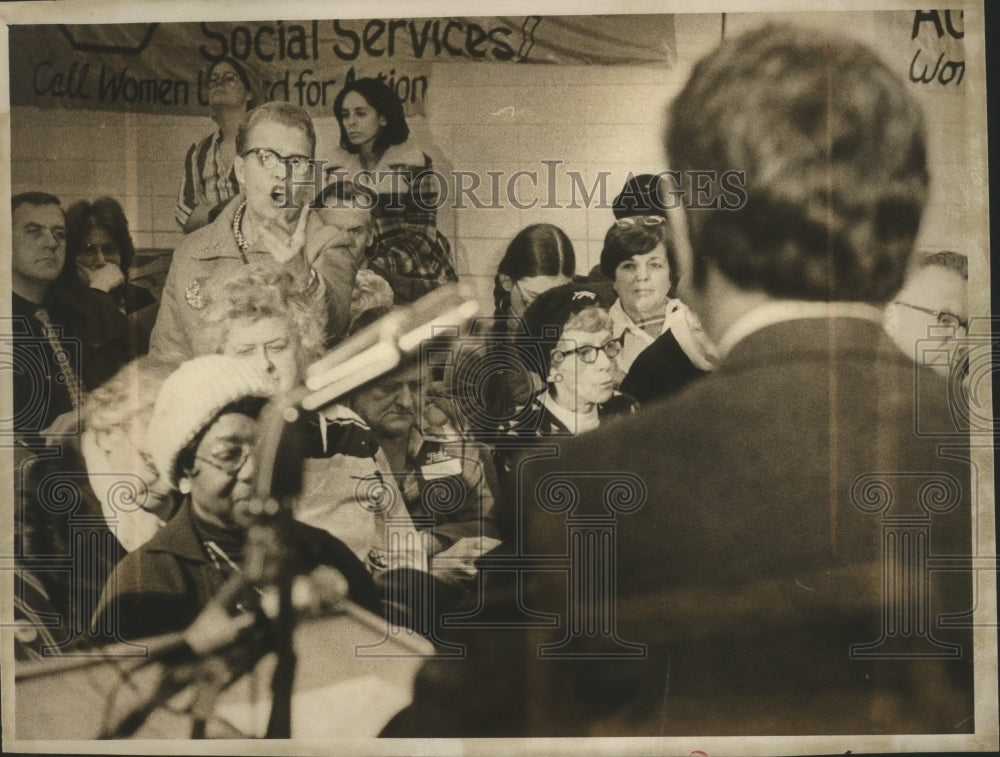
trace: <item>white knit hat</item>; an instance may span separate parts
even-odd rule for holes
[[[276,392],[277,386],[275,381],[250,362],[225,355],[205,355],[185,362],[165,379],[159,391],[147,432],[148,450],[159,473],[167,478],[175,488],[178,483],[175,468],[178,455],[226,405],[247,397],[271,398]]]

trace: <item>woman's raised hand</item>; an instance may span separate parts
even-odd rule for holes
[[[304,263],[312,263],[305,257],[306,226],[310,209],[306,205],[300,213],[294,231],[289,235],[277,232],[262,223],[257,230],[257,243],[260,250],[268,252],[280,263],[285,264],[300,256]]]

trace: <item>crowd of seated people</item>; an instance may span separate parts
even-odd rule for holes
[[[205,193],[182,209],[187,236],[175,252],[160,303],[128,281],[134,250],[121,206],[110,198],[75,205],[64,215],[57,198],[33,191],[13,199],[15,362],[38,366],[35,377],[15,383],[16,428],[25,451],[16,482],[20,564],[16,608],[20,658],[50,657],[80,646],[147,637],[187,628],[230,580],[247,569],[248,536],[270,507],[257,485],[264,405],[301,387],[312,365],[330,349],[456,276],[436,247],[422,272],[382,207],[373,214],[355,203],[357,189],[337,174],[318,198],[307,197],[317,138],[309,115],[288,103],[268,103],[247,111],[249,89],[238,65],[222,62],[213,69],[213,90],[233,89],[216,143],[235,152],[231,173],[239,192]],[[587,450],[588,439],[615,439],[669,396],[685,398],[716,371],[721,355],[698,317],[676,291],[682,271],[673,230],[648,177],[625,186],[601,250],[599,270],[578,277],[573,245],[563,230],[546,223],[514,232],[496,268],[494,317],[477,321],[458,338],[450,368],[405,363],[323,406],[288,420],[293,458],[282,457],[293,492],[288,539],[297,575],[333,568],[345,576],[348,596],[367,610],[439,640],[442,613],[466,611],[480,602],[490,556],[508,554],[525,450],[574,438],[574,450]],[[905,352],[937,325],[960,337],[968,330],[967,261],[953,252],[921,257],[903,289],[885,310],[885,328]],[[402,112],[383,104],[378,88],[359,80],[337,99],[346,171],[382,166],[413,173]],[[268,576],[253,572],[229,609],[235,614],[253,607]],[[129,317],[151,306],[157,315],[151,334]],[[286,203],[285,170],[297,176],[295,203]],[[46,453],[46,439],[61,441],[59,455]],[[71,487],[71,508],[59,485]]]

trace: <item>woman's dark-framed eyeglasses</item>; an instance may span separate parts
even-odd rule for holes
[[[591,364],[596,361],[599,352],[604,352],[607,357],[612,360],[622,351],[622,342],[620,338],[614,338],[599,346],[589,345],[568,350],[553,350],[551,354],[551,362],[555,365],[562,363],[569,355],[576,354],[583,363]]]
[[[618,219],[614,222],[616,226],[625,228],[637,225],[653,227],[663,225],[666,221],[665,217],[656,215],[639,215],[635,216],[629,216]]]
[[[221,83],[230,86],[240,82],[240,77],[235,73],[230,71],[221,75],[217,74],[211,74],[207,79],[209,86],[214,86]]]
[[[299,175],[305,174],[308,170],[312,162],[308,156],[302,155],[298,155],[284,156],[269,148],[249,148],[240,156],[244,158],[251,153],[256,155],[261,166],[267,170],[271,170],[280,164],[290,165],[293,173]]]
[[[255,444],[249,442],[237,443],[229,441],[219,441],[208,450],[208,455],[196,455],[195,459],[204,462],[229,475],[233,475],[242,469],[255,450]]]
[[[936,310],[916,305],[902,301],[895,301],[894,304],[905,307],[934,316],[938,324],[942,326],[954,327],[963,334],[968,334],[968,322],[952,312]]]
[[[105,244],[85,244],[77,255],[76,261],[95,268],[102,260],[106,262],[110,261],[117,262],[120,257],[120,252],[118,246],[113,241]]]

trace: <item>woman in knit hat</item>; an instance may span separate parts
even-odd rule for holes
[[[511,421],[500,426],[501,433],[532,436],[573,435],[596,429],[604,417],[634,412],[634,399],[615,391],[616,358],[621,350],[621,342],[612,335],[610,315],[601,305],[599,296],[584,284],[568,284],[543,292],[523,314],[529,335],[518,342],[526,361],[534,366],[547,385],[518,411]]]
[[[251,514],[259,504],[254,490],[257,464],[255,449],[259,437],[258,414],[277,387],[273,379],[245,361],[213,354],[185,362],[165,380],[156,401],[148,432],[148,447],[156,467],[183,496],[182,506],[174,518],[143,546],[126,556],[118,565],[106,586],[94,622],[114,623],[123,640],[175,631],[188,626],[233,573],[241,570],[244,544]],[[307,572],[321,565],[333,565],[346,576],[353,599],[376,609],[378,605],[373,586],[363,566],[343,543],[323,531],[295,522],[289,534],[296,572]]]

